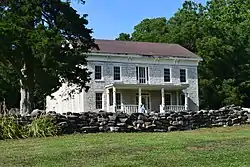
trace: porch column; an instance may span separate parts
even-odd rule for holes
[[[113,87],[113,111],[115,114],[116,110],[116,89],[117,88]]]
[[[160,110],[161,113],[166,112],[164,111],[165,105],[165,95],[164,88],[162,88],[161,91],[161,102],[162,100]]]
[[[185,110],[188,110],[188,93],[185,93]]]
[[[110,103],[109,98],[109,89],[106,89],[107,103],[107,112],[109,112]]]
[[[178,107],[179,104],[179,91],[176,91],[176,103]]]
[[[140,112],[140,107],[142,103],[141,89],[139,86],[138,95],[138,112]]]

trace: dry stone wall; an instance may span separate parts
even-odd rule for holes
[[[240,107],[236,106],[227,106],[217,110],[203,110],[195,112],[193,111],[174,112],[158,113],[151,113],[147,114],[139,113],[134,113],[130,115],[123,113],[110,113],[102,111],[96,112],[72,113],[59,114],[52,112],[47,113],[48,116],[55,118],[55,123],[62,134],[83,133],[110,132],[164,132],[182,130],[189,130],[201,128],[215,127],[226,126],[234,126],[239,125],[246,124],[250,123],[250,113]],[[27,124],[31,122],[32,118],[40,115],[42,111],[34,110],[31,115],[22,117],[20,116],[16,118],[16,122],[20,124]]]

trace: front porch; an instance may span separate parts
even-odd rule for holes
[[[159,112],[163,113],[167,111],[173,111],[178,112],[188,110],[188,94],[183,92],[189,85],[124,85],[120,84],[118,85],[110,85],[106,87],[106,96],[107,112],[116,112],[120,111],[128,114],[141,112],[148,113],[152,111]]]

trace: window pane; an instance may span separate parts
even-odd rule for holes
[[[180,105],[185,105],[185,96],[186,95],[182,94],[180,96]]]
[[[114,80],[120,80],[120,67],[114,67]]]
[[[164,69],[164,82],[170,82],[170,69]]]
[[[171,94],[165,94],[165,105],[171,105]]]
[[[96,93],[96,109],[102,109],[102,93]]]
[[[186,82],[186,70],[184,69],[180,69],[180,82]]]
[[[102,79],[102,71],[101,66],[95,66],[95,79]]]

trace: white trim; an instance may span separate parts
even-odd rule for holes
[[[104,108],[104,95],[103,91],[95,91],[95,110],[103,110]],[[102,108],[101,109],[97,109],[96,102],[96,93],[101,93],[102,95]]]
[[[106,53],[93,52],[89,53],[83,53],[88,56],[89,55],[93,56],[94,55],[108,57],[108,58],[113,57],[124,57],[128,58],[132,59],[130,58],[135,58],[142,57],[142,55],[130,54],[122,54]],[[195,58],[191,57],[193,58],[183,58],[179,57],[169,56],[166,55],[165,57],[163,56],[152,56],[150,57],[156,59],[160,61],[163,59],[171,59],[176,61],[177,60],[187,60],[202,61],[203,59],[199,57]],[[149,57],[145,56],[143,57],[147,57],[147,58]]]
[[[181,75],[179,78],[180,83],[188,83],[188,69],[186,68],[179,68],[179,74],[180,74],[180,70],[185,70],[185,74],[186,82],[181,82],[180,77],[181,79]]]
[[[163,69],[163,82],[166,83],[172,83],[172,67],[164,67]],[[164,76],[165,78],[165,74],[164,73],[165,73],[165,69],[169,69],[170,73],[170,81],[168,82],[166,82]]]
[[[114,65],[113,68],[112,72],[113,76],[113,81],[116,82],[121,82],[122,80],[122,66],[120,65]],[[120,80],[115,80],[114,75],[114,69],[115,67],[119,67],[120,69]]]
[[[165,64],[172,65],[179,65],[194,66],[198,66],[198,64],[201,60],[202,59],[190,58],[185,58],[167,57],[153,57],[155,56],[149,57],[137,55],[123,55],[109,54],[91,53],[89,57],[87,57],[87,61],[102,62],[110,62],[125,63],[129,63],[148,64],[158,64],[167,65]]]
[[[137,64],[135,64],[135,68],[139,67],[138,68],[138,73],[137,75],[136,72],[136,68],[135,71],[136,77],[138,75],[138,78],[137,83],[140,84],[150,84],[150,75],[149,70],[150,72],[149,68],[150,70],[149,66],[145,65]],[[145,68],[145,83],[139,83],[139,73],[140,75],[139,69],[140,67]],[[147,77],[148,75],[148,79]]]
[[[94,80],[97,81],[104,81],[104,73],[103,69],[104,71],[103,65],[99,65],[98,64],[94,65]],[[101,66],[101,79],[95,79],[95,70],[96,66]]]

